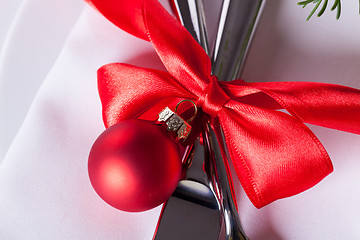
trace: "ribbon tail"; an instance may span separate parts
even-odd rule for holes
[[[260,208],[278,199],[292,196],[312,187],[333,171],[332,163],[326,151],[314,134],[299,120],[285,113],[256,107],[238,103],[234,101],[230,101],[226,104],[226,108],[219,112],[219,119],[224,131],[225,137],[231,158],[238,177],[243,187],[249,198],[256,207]]]
[[[334,129],[360,134],[360,90],[348,87],[332,84],[308,82],[270,82],[266,83],[247,83],[248,86],[254,87],[259,89],[274,99],[291,114],[304,122]]]
[[[122,120],[137,117],[145,113],[153,118],[168,104],[178,98],[196,99],[194,96],[183,88],[174,80],[169,73],[158,70],[141,68],[125,64],[113,63],[101,67],[98,71],[98,85],[99,93],[103,108],[103,117],[106,128]]]

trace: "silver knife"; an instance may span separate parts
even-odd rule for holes
[[[219,239],[222,218],[220,205],[217,196],[213,190],[213,186],[209,174],[212,168],[208,148],[198,138],[195,142],[193,146],[188,148],[186,158],[189,162],[189,166],[186,171],[186,177],[180,181],[175,191],[164,205],[162,211],[153,240],[189,240],[194,239],[203,240],[215,240]]]
[[[185,166],[186,175],[184,179],[180,181],[175,191],[163,206],[153,240],[182,240],[186,239],[211,240],[219,240],[223,220],[221,207],[218,201],[219,197],[216,193],[215,187],[214,168],[210,156],[209,147],[203,145],[208,142],[202,142],[199,137],[193,145],[186,150],[185,157],[185,162],[188,162],[188,166]],[[202,8],[202,2],[197,0],[190,0],[188,1],[174,1],[182,23],[188,30],[194,38],[208,49],[206,29],[205,26],[200,31],[199,26],[204,26],[198,22],[205,20],[200,18],[196,10]]]

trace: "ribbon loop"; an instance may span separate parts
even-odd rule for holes
[[[216,76],[211,76],[210,82],[206,88],[204,92],[199,98],[197,102],[197,105],[202,108],[203,111],[213,117],[217,116],[219,112],[223,109],[225,104],[230,100],[230,98],[224,91],[220,86],[218,80]]]

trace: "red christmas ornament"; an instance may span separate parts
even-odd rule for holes
[[[99,196],[107,203],[116,208],[124,211],[135,212],[148,210],[159,205],[168,199],[175,189],[179,180],[181,175],[182,165],[178,146],[167,134],[165,129],[154,123],[148,121],[133,119],[129,119],[121,122],[110,127],[100,135],[93,145],[89,155],[88,168],[90,180],[93,187]]]

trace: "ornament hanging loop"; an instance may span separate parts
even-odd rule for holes
[[[183,99],[185,100],[181,100],[176,106],[175,108],[175,112],[176,114],[179,106],[179,105],[185,102],[189,102],[192,103],[193,107],[194,105],[194,112],[192,116],[192,117],[187,120],[186,121],[186,122],[190,122],[194,120],[197,114],[198,110],[197,106],[196,105],[193,101],[188,99]]]

